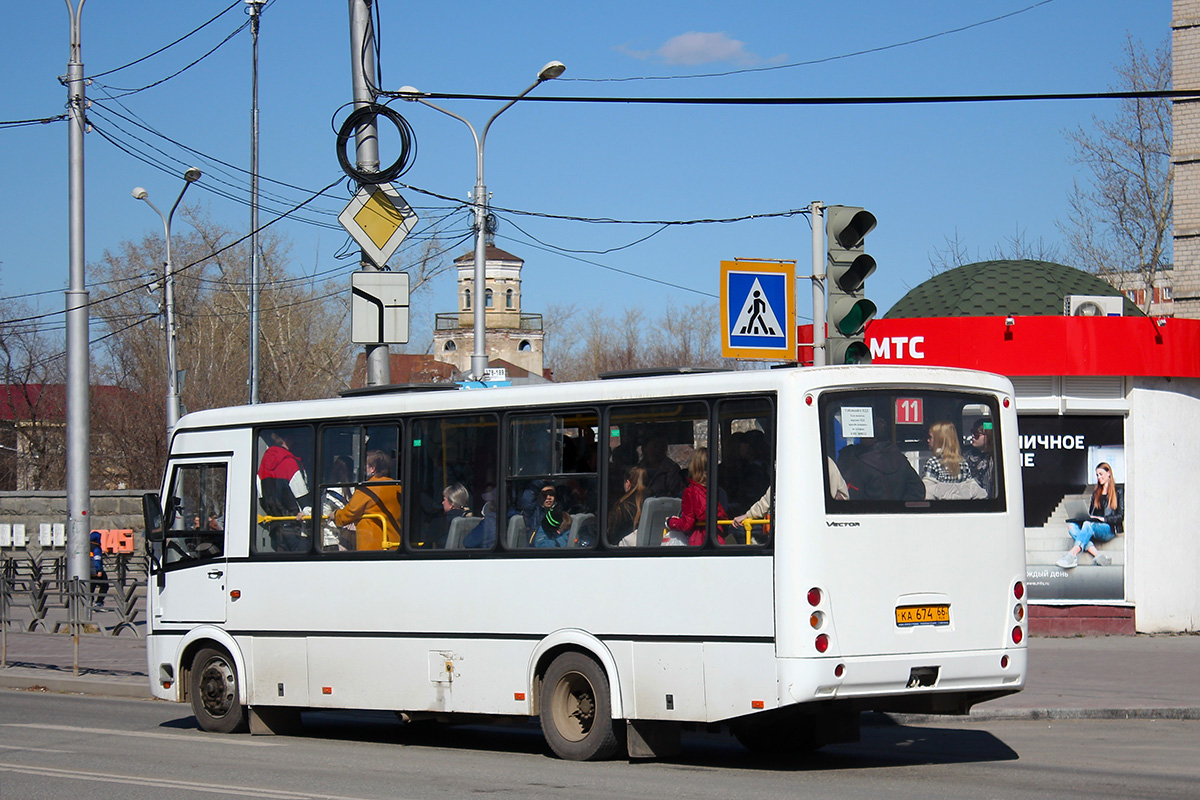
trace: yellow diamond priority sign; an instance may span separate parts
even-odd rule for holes
[[[362,185],[348,205],[339,215],[338,220],[377,267],[383,267],[415,225],[418,217],[397,191],[388,183]]]

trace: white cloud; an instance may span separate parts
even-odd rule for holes
[[[733,62],[744,64],[754,63],[759,59],[752,53],[746,50],[744,42],[733,39],[723,32],[715,33],[688,32],[671,38],[660,47],[656,53],[665,63],[689,66],[718,62]]]

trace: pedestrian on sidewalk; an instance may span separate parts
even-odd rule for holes
[[[91,591],[93,608],[97,610],[103,609],[109,585],[103,562],[102,536],[100,531],[92,531],[90,535]]]

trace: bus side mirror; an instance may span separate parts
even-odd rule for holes
[[[152,542],[162,542],[164,538],[164,516],[159,496],[155,493],[145,493],[142,499],[144,521],[147,541]]]

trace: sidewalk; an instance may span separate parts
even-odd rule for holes
[[[975,706],[971,719],[1108,718],[1153,718],[1200,719],[1200,635],[1139,635],[1123,636],[1054,638],[1033,637],[1029,641],[1030,668],[1025,691]],[[73,640],[69,634],[8,633],[7,638],[7,668],[0,668],[0,689],[42,689],[58,692],[141,698],[150,698],[144,640],[130,636],[81,635],[79,647],[80,674],[76,677],[72,670]]]

